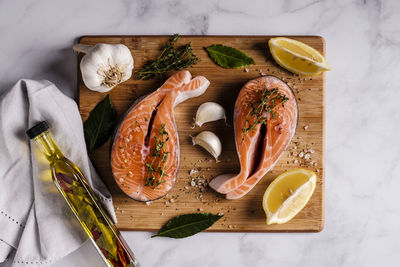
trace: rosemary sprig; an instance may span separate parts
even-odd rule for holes
[[[156,144],[153,150],[152,159],[151,163],[146,163],[147,170],[149,175],[146,179],[145,186],[151,186],[153,190],[158,187],[165,182],[164,178],[165,174],[164,170],[166,161],[168,156],[169,152],[165,151],[165,143],[169,140],[168,133],[165,129],[165,124],[161,124],[161,129],[159,129],[158,134],[161,137],[154,136],[155,140],[156,140]],[[155,165],[156,159],[157,161],[157,165]]]
[[[290,99],[285,95],[280,93],[278,88],[271,89],[265,88],[261,95],[260,99],[255,103],[250,103],[251,109],[246,116],[245,122],[245,126],[242,130],[242,138],[241,142],[243,142],[246,134],[251,131],[253,134],[257,126],[261,124],[266,124],[269,116],[272,120],[275,116],[275,109],[280,103],[284,108],[284,103]],[[254,121],[250,124],[250,118],[253,117]]]
[[[162,52],[159,57],[155,60],[147,62],[142,68],[137,71],[137,80],[147,80],[155,77],[162,78],[162,74],[168,71],[184,69],[195,64],[201,60],[198,57],[194,55],[192,49],[191,44],[187,44],[183,46],[176,48],[174,46],[180,35],[175,34],[170,42],[166,44]]]

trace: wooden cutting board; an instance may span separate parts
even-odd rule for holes
[[[149,205],[131,199],[120,190],[114,181],[111,173],[109,151],[109,141],[91,155],[92,162],[111,191],[118,220],[117,226],[123,230],[147,230],[156,231],[169,219],[180,214],[200,212],[224,213],[224,217],[207,231],[264,232],[317,232],[322,230],[324,223],[324,109],[325,79],[323,74],[313,77],[300,77],[284,70],[275,63],[267,47],[267,42],[272,36],[182,36],[176,45],[191,43],[195,54],[201,58],[201,62],[189,69],[193,76],[203,75],[212,83],[204,95],[187,101],[176,107],[175,112],[181,147],[181,159],[177,182],[175,186],[166,197],[155,201]],[[209,180],[219,174],[237,172],[239,165],[234,143],[233,124],[232,118],[235,100],[242,86],[249,80],[264,74],[274,75],[286,81],[293,90],[298,101],[299,119],[296,134],[287,150],[276,165],[249,194],[238,200],[227,200],[208,187],[203,193],[199,188],[190,186],[192,178]],[[286,224],[266,226],[266,219],[262,206],[262,195],[271,181],[284,171],[301,167],[310,169],[317,172],[317,187],[309,203],[296,217]],[[139,69],[145,61],[154,59],[158,56],[163,45],[168,42],[170,36],[85,36],[80,39],[81,43],[93,45],[97,43],[122,43],[129,47],[135,60],[135,70]],[[203,48],[213,44],[222,44],[238,48],[252,57],[257,64],[244,69],[224,69],[217,66],[212,62]],[[158,88],[159,84],[158,80],[142,81],[131,79],[109,92],[119,118],[137,98]],[[208,101],[217,102],[224,106],[227,112],[229,128],[221,121],[208,123],[199,128],[192,129],[192,120],[199,105]],[[224,147],[220,162],[216,164],[209,154],[199,147],[193,147],[190,137],[204,130],[214,131],[220,138]],[[84,122],[96,104],[104,98],[106,94],[90,91],[84,85],[78,68],[79,108]],[[311,46],[325,55],[325,44],[323,38],[316,36],[290,36]],[[303,149],[314,151],[308,163],[297,156]],[[195,174],[189,175],[190,170],[197,170]],[[82,56],[78,55],[78,64]]]

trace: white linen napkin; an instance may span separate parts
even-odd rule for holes
[[[25,131],[39,122],[45,120],[50,124],[52,136],[65,156],[77,164],[86,177],[97,195],[116,223],[116,218],[113,208],[111,195],[92,166],[87,154],[81,117],[75,102],[58,90],[56,86],[48,81],[20,80],[12,89],[0,97],[0,263],[6,260],[7,255],[15,248],[16,252],[12,266],[41,266],[51,264],[80,247],[87,238],[74,216],[52,182],[48,163],[40,154],[34,143],[30,144],[30,139],[26,136]]]

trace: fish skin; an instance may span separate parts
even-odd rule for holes
[[[157,199],[165,195],[171,190],[175,183],[179,164],[179,139],[173,111],[174,107],[187,99],[203,94],[209,85],[209,81],[205,78],[201,76],[191,79],[191,74],[187,71],[180,71],[169,78],[160,88],[137,103],[136,102],[123,119],[115,135],[113,142],[111,154],[111,166],[113,175],[116,182],[123,192],[132,198],[139,201],[148,201]],[[156,144],[155,138],[163,124],[168,134],[169,140],[165,142],[165,150],[169,152],[164,167],[165,176],[164,177],[165,182],[155,189],[145,185],[146,179],[149,175],[146,163],[153,163],[155,167],[158,163],[157,158],[153,157],[152,152]],[[153,114],[155,118],[151,119]]]
[[[241,172],[237,175],[221,175],[214,178],[209,184],[211,188],[220,193],[226,194],[226,199],[237,199],[242,197],[248,193],[265,175],[268,171],[272,169],[291,141],[295,133],[298,117],[298,112],[297,103],[293,92],[286,83],[274,76],[267,75],[254,79],[245,84],[240,92],[236,101],[234,117],[236,146],[241,167]],[[277,115],[274,119],[268,119],[266,127],[266,132],[264,136],[259,135],[261,131],[260,125],[256,127],[254,133],[248,132],[242,142],[242,130],[245,126],[246,115],[250,110],[248,103],[256,101],[257,91],[266,87],[270,90],[274,88],[278,88],[280,93],[285,94],[289,99],[283,106],[279,105],[274,109]],[[262,141],[260,162],[254,162],[256,150]]]

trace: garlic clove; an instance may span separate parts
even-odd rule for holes
[[[134,61],[129,48],[122,44],[96,44],[95,46],[91,46],[82,44],[77,44],[72,47],[76,52],[81,52],[87,54],[81,59],[80,66],[83,81],[88,88],[94,91],[103,92],[109,91],[117,85],[127,80],[132,76],[132,72],[134,65]]]
[[[205,102],[198,107],[195,120],[194,125],[200,127],[205,123],[222,119],[224,119],[226,123],[226,117],[225,110],[220,104],[213,102]]]
[[[192,141],[193,145],[198,145],[202,147],[210,153],[216,160],[216,162],[219,162],[218,158],[220,155],[222,150],[222,146],[219,138],[213,132],[207,131],[203,131],[196,136],[192,137]]]

